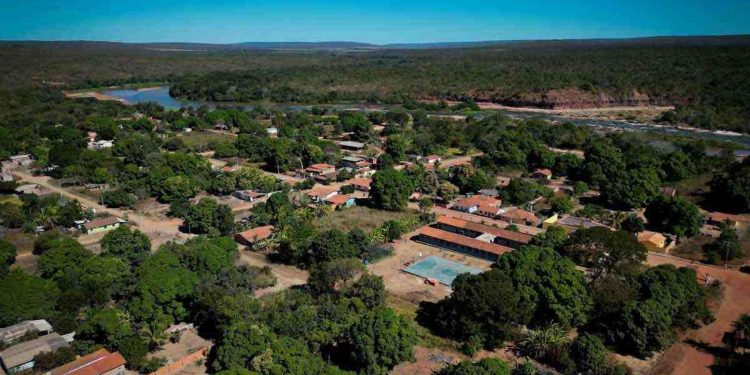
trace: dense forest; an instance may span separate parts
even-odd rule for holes
[[[162,47],[108,43],[0,43],[2,87],[8,88],[45,83],[62,88],[79,88],[152,81],[169,82],[174,96],[215,101],[244,101],[268,100],[280,102],[328,103],[346,101],[361,101],[402,104],[419,99],[471,99],[512,105],[551,108],[571,108],[620,105],[676,105],[676,111],[663,114],[662,121],[713,129],[750,132],[750,51],[748,38],[731,38],[622,41],[518,42],[467,48],[430,49],[400,49],[287,51],[208,47],[196,45]]]

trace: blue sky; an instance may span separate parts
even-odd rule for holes
[[[674,35],[750,34],[750,0],[704,0],[556,1],[517,0],[513,1],[466,0],[394,1],[349,1],[309,0],[303,1],[151,0],[147,1],[71,0],[0,0],[0,40],[100,40],[130,42],[190,42],[229,43],[251,41],[354,41],[376,43],[433,42],[531,39],[605,38]]]

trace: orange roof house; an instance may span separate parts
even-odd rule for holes
[[[124,368],[126,361],[122,355],[118,352],[112,353],[103,348],[50,371],[49,375],[107,375],[120,373],[124,372]]]
[[[529,211],[518,208],[511,208],[499,214],[499,219],[513,223],[523,223],[534,226],[538,224],[539,218],[535,214]]]
[[[237,242],[247,246],[251,246],[258,242],[263,240],[269,238],[273,232],[274,227],[272,225],[268,225],[250,229],[236,234],[235,234],[234,238]]]
[[[544,169],[537,169],[531,173],[531,177],[533,178],[542,179],[547,179],[547,180],[551,179],[553,174],[551,170],[546,168]]]
[[[351,185],[356,189],[362,191],[368,191],[370,190],[370,186],[372,182],[372,179],[368,178],[354,178],[349,181],[350,185]]]
[[[491,217],[492,217],[500,211],[494,211],[494,208],[500,208],[502,201],[493,197],[478,195],[467,197],[459,200],[454,203],[451,208],[458,211],[473,213],[478,213],[481,205],[483,215],[488,215],[494,213]]]
[[[637,240],[645,245],[650,246],[661,249],[665,247],[667,239],[663,234],[657,232],[649,231],[644,231],[637,234]]]

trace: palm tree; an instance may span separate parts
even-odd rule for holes
[[[45,228],[50,228],[55,224],[57,220],[57,216],[56,207],[48,206],[44,206],[37,215],[35,220],[37,224],[42,226]]]

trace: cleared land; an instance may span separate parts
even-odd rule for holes
[[[411,212],[395,212],[383,211],[360,206],[353,207],[333,212],[318,220],[316,224],[319,230],[324,231],[324,230],[337,229],[347,232],[355,228],[359,228],[367,232],[371,231],[390,220],[401,220],[415,217],[415,213]]]

